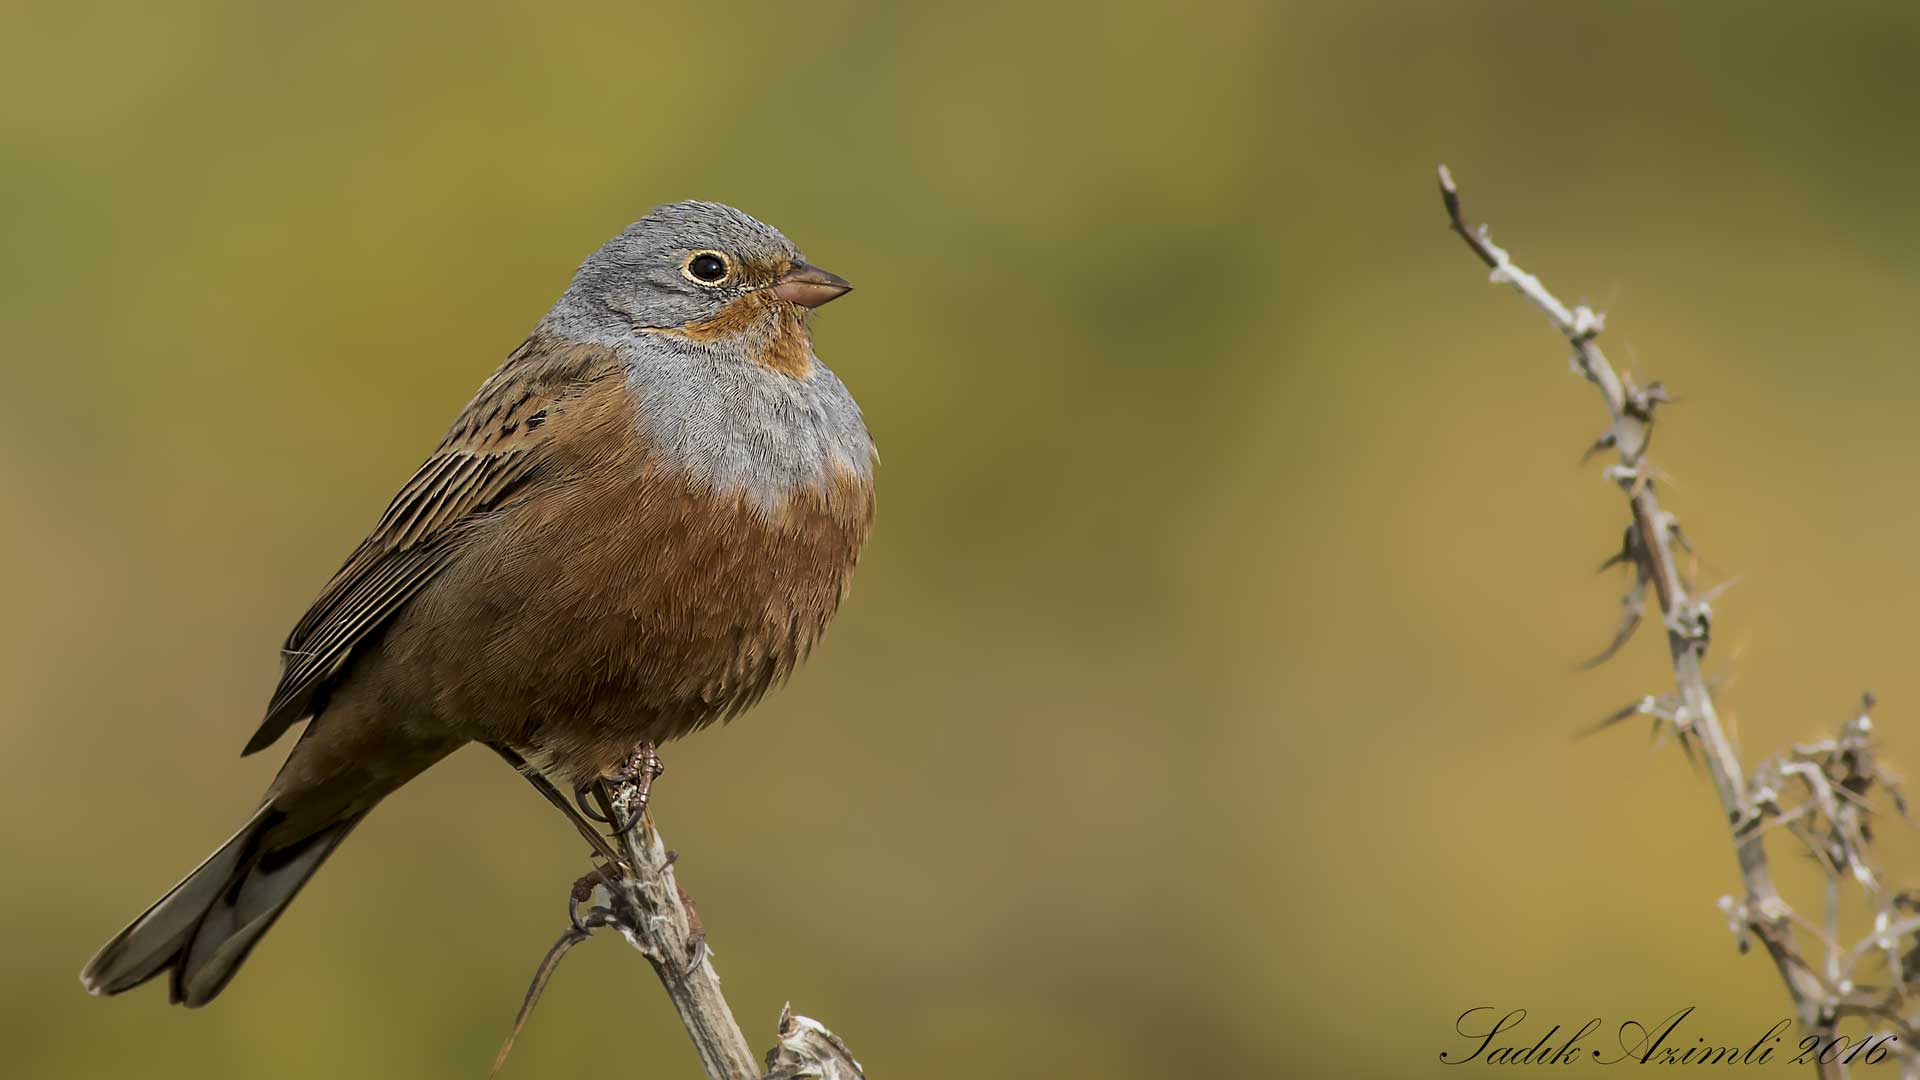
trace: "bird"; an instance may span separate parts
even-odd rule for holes
[[[196,1008],[211,1002],[325,859],[385,796],[468,742],[493,747],[566,810],[554,789],[623,775],[637,754],[741,713],[784,680],[814,647],[847,594],[855,565],[873,527],[876,450],[858,403],[812,349],[811,311],[851,290],[848,281],[808,263],[782,232],[726,204],[689,200],[656,207],[587,257],[553,307],[486,381],[285,639],[279,683],[243,755],[265,750],[298,724],[306,724],[258,807],[233,837],[96,953],[80,974],[88,992],[111,996],[167,974],[170,1002]]]

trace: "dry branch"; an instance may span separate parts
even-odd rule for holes
[[[1490,270],[1491,282],[1509,285],[1540,309],[1571,346],[1570,367],[1598,390],[1608,411],[1608,427],[1588,452],[1612,449],[1618,457],[1606,470],[1627,498],[1630,520],[1620,554],[1607,561],[1631,566],[1634,582],[1623,600],[1625,613],[1609,647],[1594,662],[1604,661],[1631,637],[1645,612],[1648,591],[1656,598],[1676,682],[1673,692],[1645,696],[1601,722],[1601,728],[1638,714],[1673,732],[1689,753],[1699,749],[1724,814],[1743,885],[1741,895],[1719,901],[1742,952],[1755,937],[1767,949],[1792,999],[1798,1020],[1821,1045],[1848,1045],[1813,1060],[1821,1077],[1844,1077],[1849,1061],[1884,1059],[1848,1040],[1835,1041],[1840,1018],[1864,1018],[1869,1032],[1898,1037],[1872,1044],[1900,1055],[1905,1077],[1920,1077],[1920,1047],[1913,1041],[1920,1014],[1909,994],[1920,993],[1920,894],[1878,895],[1878,877],[1866,855],[1874,800],[1884,798],[1904,817],[1905,799],[1876,761],[1870,695],[1837,738],[1769,759],[1749,778],[1719,719],[1703,669],[1713,618],[1708,597],[1694,593],[1674,549],[1690,550],[1673,516],[1661,507],[1647,454],[1657,407],[1670,401],[1658,381],[1642,387],[1615,371],[1595,342],[1605,319],[1583,305],[1569,308],[1490,240],[1487,230],[1468,228],[1453,179],[1444,165],[1439,168],[1440,190],[1452,227]],[[1825,926],[1812,929],[1782,897],[1771,876],[1765,839],[1783,827],[1815,852],[1828,876]],[[1849,949],[1837,942],[1841,878],[1853,880],[1878,906],[1873,934]],[[1877,989],[1858,983],[1856,969],[1870,956],[1886,961],[1887,986]],[[1817,969],[1796,946],[1796,927],[1819,938],[1826,961]]]

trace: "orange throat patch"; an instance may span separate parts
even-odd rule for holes
[[[742,346],[747,358],[765,368],[795,378],[806,377],[812,370],[811,340],[804,309],[774,296],[770,290],[760,289],[732,301],[711,319],[690,323],[674,332],[703,344],[732,339]]]

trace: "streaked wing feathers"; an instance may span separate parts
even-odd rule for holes
[[[396,495],[372,531],[318,596],[283,645],[284,671],[261,726],[242,752],[248,755],[268,746],[294,724],[310,715],[328,685],[346,666],[356,646],[387,621],[457,556],[466,524],[498,504],[537,467],[553,430],[564,425],[547,423],[565,411],[566,402],[618,367],[619,360],[600,347],[546,344],[536,337],[523,344],[477,392],[438,448]]]

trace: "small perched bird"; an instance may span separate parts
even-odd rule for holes
[[[580,791],[636,753],[747,709],[809,653],[841,601],[872,522],[874,449],[860,411],[842,382],[813,354],[808,313],[849,290],[847,281],[807,263],[782,233],[727,205],[690,201],[658,207],[587,258],[558,302],[483,386],[287,638],[280,682],[245,754],[265,749],[302,720],[308,723],[257,810],[232,839],[92,957],[80,976],[89,992],[113,995],[169,972],[171,1001],[197,1007],[213,999],[311,875],[379,800],[467,742],[491,745],[552,793],[555,781]]]

